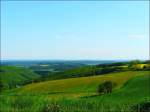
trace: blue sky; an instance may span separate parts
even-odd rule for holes
[[[143,2],[139,1],[126,1],[122,2],[116,1],[100,1],[102,2],[94,1],[95,2],[87,1],[76,1],[72,2],[66,1],[42,1],[24,1],[20,2],[16,1],[3,1],[1,5],[1,58],[4,59],[74,59],[72,60],[79,59],[110,60],[123,59],[148,59],[149,39],[149,10],[148,1]]]

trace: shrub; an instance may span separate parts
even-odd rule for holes
[[[99,94],[104,93],[104,94],[109,93],[111,93],[114,85],[116,85],[110,81],[107,81],[103,83],[98,86],[98,92]]]
[[[1,79],[0,80],[0,92],[2,92],[2,91],[4,87],[4,86]]]

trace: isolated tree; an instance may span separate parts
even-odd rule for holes
[[[104,93],[104,94],[109,93],[111,93],[113,88],[113,83],[111,81],[107,81],[103,83],[98,86],[98,92],[99,94]]]
[[[0,79],[0,93],[2,91],[4,87],[2,81],[1,77]]]

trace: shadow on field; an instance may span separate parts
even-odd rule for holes
[[[86,96],[79,97],[82,98],[91,98],[96,97],[101,95],[96,94],[98,95],[94,95]]]
[[[67,92],[50,92],[47,94],[58,94],[65,93]]]
[[[138,112],[150,112],[150,100],[149,102],[145,102],[135,105],[131,107],[132,110]]]

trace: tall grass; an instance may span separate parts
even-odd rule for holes
[[[53,101],[49,100],[50,101],[45,100],[42,98],[38,96],[4,96],[6,97],[1,97],[1,101],[2,100],[0,104],[1,105],[0,112],[107,112],[118,111],[122,111],[126,112],[128,108],[124,105],[118,105],[112,108],[112,105],[107,105],[102,102],[96,101],[96,100],[92,102],[86,100],[82,100],[68,99],[64,98],[57,101]]]
[[[132,107],[133,106],[139,104],[139,103],[128,102],[120,103],[120,101],[118,101],[118,103],[111,101],[112,102],[103,101],[103,99],[102,98],[90,99],[69,99],[65,98],[57,100],[43,100],[46,99],[38,96],[5,96],[5,99],[4,97],[0,97],[3,98],[0,100],[2,100],[0,104],[1,105],[0,112],[137,112],[137,110],[133,110]],[[147,110],[146,112],[148,112]],[[145,101],[146,103],[146,100]]]
[[[47,99],[46,101],[45,98],[42,96],[37,96],[39,95],[35,96],[24,95],[18,96],[13,96],[1,95],[0,98],[1,99],[0,103],[1,109],[0,107],[0,112],[41,112],[43,108],[47,103]]]

